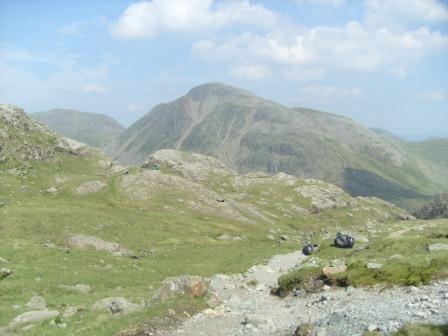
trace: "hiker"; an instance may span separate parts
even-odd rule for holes
[[[334,241],[334,246],[341,248],[352,248],[354,245],[354,238],[346,234],[341,234],[343,233],[338,232]]]

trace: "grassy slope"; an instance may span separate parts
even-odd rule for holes
[[[355,242],[355,247],[351,249],[341,249],[331,246],[332,241],[326,237],[318,239],[319,250],[315,255],[318,261],[318,267],[306,267],[295,270],[279,279],[279,284],[283,287],[290,289],[301,286],[301,282],[310,274],[320,274],[319,270],[323,266],[328,265],[333,259],[344,260],[348,271],[329,277],[329,283],[346,286],[351,285],[357,286],[372,285],[379,283],[386,285],[392,284],[405,285],[418,285],[422,283],[426,284],[432,279],[438,277],[446,277],[448,273],[448,251],[428,252],[428,245],[436,243],[448,243],[448,220],[436,220],[434,221],[416,221],[411,224],[395,223],[381,229],[373,234],[365,230],[357,230],[369,238],[369,243]],[[384,266],[379,269],[367,269],[367,262],[379,263]]]
[[[327,228],[352,229],[381,213],[381,206],[363,208],[352,217],[347,215],[352,208],[334,209],[313,215],[288,215],[285,200],[298,206],[309,207],[310,201],[301,197],[291,188],[268,179],[260,179],[260,183],[247,188],[243,201],[249,204],[264,202],[263,208],[276,216],[275,224],[245,224],[222,217],[218,214],[195,211],[178,202],[177,198],[183,198],[186,202],[196,196],[170,190],[159,193],[147,201],[130,201],[118,191],[118,177],[107,176],[105,171],[97,167],[97,157],[84,159],[57,154],[56,162],[22,165],[23,177],[9,175],[7,165],[0,165],[0,197],[5,203],[0,209],[0,256],[12,261],[5,266],[13,270],[13,275],[1,281],[0,326],[5,325],[15,316],[27,310],[24,305],[35,293],[44,296],[50,308],[63,311],[65,305],[81,304],[87,309],[69,321],[67,329],[55,329],[46,323],[22,333],[26,335],[52,334],[57,335],[110,335],[132,324],[158,314],[163,307],[151,307],[142,312],[110,320],[109,315],[89,311],[90,306],[99,299],[114,296],[123,296],[136,302],[148,299],[163,278],[184,274],[206,275],[239,272],[275,254],[297,249],[297,243],[289,242],[281,245],[267,238],[270,228],[278,229],[277,238],[282,232],[294,237],[298,232],[311,235]],[[136,260],[114,257],[104,252],[68,250],[64,247],[67,236],[77,233],[93,235],[108,241],[116,242],[133,251],[151,251],[153,255]],[[108,188],[96,194],[82,197],[74,196],[73,191],[82,181],[101,180],[108,184]],[[74,285],[79,283],[91,284],[93,291],[88,296],[64,290],[60,285]],[[224,188],[230,193],[236,192],[229,182],[226,187],[218,176],[211,176],[205,183],[213,190]],[[55,183],[54,176],[67,176],[69,181],[56,186],[61,190],[55,196],[44,191]],[[223,233],[247,236],[247,241],[226,242],[215,239]],[[182,303],[197,306],[202,302],[192,301]],[[20,305],[16,310],[12,305]]]
[[[54,109],[49,111],[33,113],[29,115],[34,119],[41,122],[57,132],[63,135],[84,143],[92,147],[99,148],[107,144],[124,130],[123,126],[109,116],[93,113],[81,112],[74,110]]]
[[[0,197],[8,202],[0,209],[1,219],[0,255],[12,262],[7,265],[15,274],[0,283],[2,298],[0,305],[0,325],[4,325],[12,318],[25,309],[24,304],[35,293],[43,295],[51,308],[62,310],[65,304],[84,304],[87,308],[98,299],[110,296],[124,296],[131,299],[148,299],[152,289],[165,277],[183,274],[197,274],[208,275],[216,273],[241,271],[268,256],[288,249],[263,239],[257,231],[233,226],[222,219],[198,214],[177,215],[163,210],[163,206],[169,205],[170,200],[162,196],[149,204],[131,203],[117,195],[112,178],[108,191],[84,198],[76,198],[68,191],[63,191],[58,195],[47,194],[44,190],[53,184],[52,177],[60,173],[71,178],[64,189],[69,190],[84,180],[103,179],[91,161],[65,158],[60,165],[49,165],[39,171],[39,176],[18,179],[4,174],[0,175],[1,182]],[[154,251],[153,256],[137,260],[125,258],[116,258],[101,252],[72,250],[68,254],[63,247],[65,238],[71,233],[82,233],[95,235],[109,241],[116,241],[134,251],[140,248]],[[80,319],[88,326],[83,335],[108,335],[119,330],[129,322],[128,318],[106,325],[95,320],[107,317],[87,312]],[[213,239],[224,232],[234,232],[240,234],[245,234],[254,240],[250,244],[219,242]],[[84,296],[61,289],[58,285],[73,285],[77,283],[90,284],[94,289],[92,294]],[[52,330],[52,334],[74,334],[79,327],[74,319],[65,330]],[[33,335],[44,333],[49,327],[44,323],[41,328],[34,328],[26,334]],[[58,248],[48,248],[41,244],[48,242],[56,244]],[[10,307],[17,303],[22,307],[16,311]],[[152,308],[141,315],[151,315]],[[117,292],[116,287],[124,288]]]

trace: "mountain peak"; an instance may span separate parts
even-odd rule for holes
[[[188,96],[195,100],[203,99],[209,96],[219,96],[242,95],[252,95],[250,92],[236,87],[221,83],[217,82],[210,83],[205,83],[195,87],[190,90],[187,95]]]

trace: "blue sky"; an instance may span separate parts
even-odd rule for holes
[[[156,104],[172,100],[186,93],[191,87],[206,82],[222,82],[241,87],[289,106],[310,107],[351,117],[370,127],[381,127],[401,135],[438,134],[448,135],[448,1],[426,0],[165,0],[142,1],[108,0],[59,1],[55,0],[0,0],[0,102],[19,105],[31,112],[61,107],[108,114],[127,126],[146,113]]]

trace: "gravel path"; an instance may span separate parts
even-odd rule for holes
[[[428,286],[403,288],[397,287],[385,290],[379,288],[367,289],[348,288],[344,289],[330,289],[322,293],[281,299],[269,294],[271,287],[275,285],[280,275],[297,266],[306,258],[301,252],[275,256],[265,265],[255,265],[243,275],[216,275],[212,277],[211,286],[220,304],[213,309],[209,309],[188,319],[176,331],[163,334],[175,336],[193,336],[276,335],[280,336],[293,335],[297,326],[305,322],[311,322],[315,327],[315,336],[337,336],[360,335],[367,329],[376,329],[385,335],[397,330],[406,322],[442,324],[448,323],[448,280],[436,282]],[[256,285],[248,285],[251,280]]]

